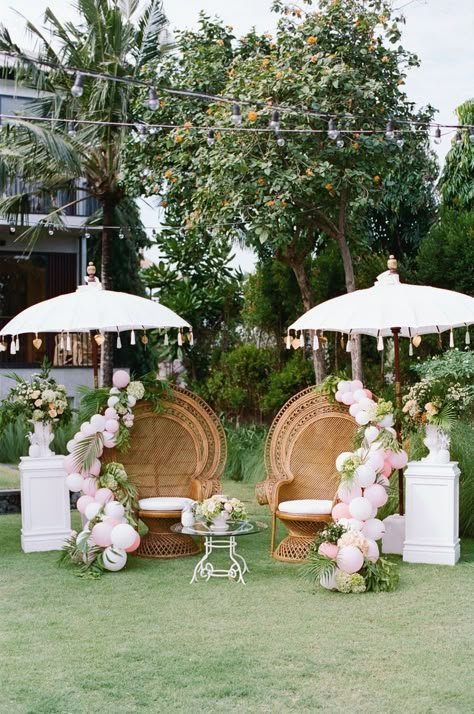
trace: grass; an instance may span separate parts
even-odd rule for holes
[[[269,531],[241,538],[238,546],[251,568],[245,586],[222,579],[189,585],[196,558],[159,561],[131,558],[125,572],[105,575],[99,582],[81,581],[70,570],[57,568],[57,553],[22,554],[20,547],[20,517],[13,515],[0,517],[0,596],[3,607],[0,630],[1,714],[177,714],[195,712],[250,714],[309,713],[313,712],[439,714],[471,712],[474,692],[471,649],[474,626],[472,615],[474,542],[463,542],[463,561],[455,567],[401,564],[400,589],[390,594],[339,595],[313,588],[298,577],[298,567],[269,559]],[[268,510],[254,504],[252,485],[226,481],[222,491],[246,500],[252,513],[261,520]]]
[[[19,472],[17,468],[13,466],[0,465],[0,489],[20,489],[20,477]]]

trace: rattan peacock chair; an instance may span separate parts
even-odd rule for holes
[[[182,509],[193,500],[202,500],[220,492],[220,479],[225,466],[227,451],[225,434],[222,425],[214,412],[200,397],[185,389],[173,386],[162,402],[160,413],[153,411],[149,402],[139,402],[134,409],[135,421],[131,431],[130,448],[125,453],[114,449],[103,450],[105,462],[117,461],[123,464],[131,480],[138,488],[139,511],[138,515],[148,528],[148,532],[142,539],[137,555],[150,558],[174,558],[199,553],[201,545],[189,536],[171,532],[171,526],[180,521]]]
[[[256,486],[257,501],[261,504],[270,504],[272,515],[271,556],[279,560],[290,562],[303,562],[306,558],[308,549],[318,531],[331,519],[331,512],[340,478],[335,466],[336,457],[343,451],[352,450],[352,442],[357,426],[355,420],[348,414],[346,406],[333,403],[310,387],[292,397],[282,408],[272,423],[265,446],[265,464],[267,478]],[[279,518],[289,530],[289,534],[275,549],[276,524]]]

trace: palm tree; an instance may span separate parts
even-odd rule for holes
[[[17,220],[27,214],[30,202],[48,197],[54,200],[45,221],[62,227],[65,211],[89,197],[95,198],[100,208],[91,220],[101,225],[101,280],[105,288],[113,288],[110,264],[114,232],[111,226],[125,225],[121,205],[127,197],[120,180],[125,146],[130,136],[130,127],[119,126],[124,122],[130,122],[132,104],[141,89],[131,81],[112,81],[92,75],[101,73],[129,80],[142,76],[145,67],[161,54],[160,36],[167,23],[160,0],[150,0],[137,18],[139,0],[76,0],[79,22],[60,22],[50,8],[46,9],[44,19],[50,30],[47,37],[41,29],[26,21],[26,28],[37,41],[37,50],[34,59],[13,42],[7,29],[0,27],[0,49],[15,58],[15,73],[18,83],[35,89],[39,94],[30,107],[30,116],[45,117],[60,121],[17,120],[3,130],[0,148],[0,192],[4,191],[12,177],[21,175],[24,188],[20,193],[0,199],[0,213],[12,220]],[[110,341],[106,340],[102,350],[103,384],[110,384],[112,375],[112,350]],[[27,228],[21,235],[33,243],[41,230],[41,226]],[[53,205],[58,196],[70,195],[70,200]],[[88,120],[105,122],[101,125],[80,123]],[[78,181],[83,190],[77,194]]]

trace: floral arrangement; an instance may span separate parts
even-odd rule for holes
[[[65,386],[57,383],[54,379],[49,376],[50,370],[49,364],[45,361],[42,366],[41,372],[32,375],[30,380],[26,380],[15,374],[10,376],[16,380],[16,385],[10,389],[7,395],[0,403],[0,428],[20,418],[36,423],[51,424],[64,424],[71,420],[71,410],[69,405]]]
[[[102,471],[100,459],[105,448],[126,448],[129,441],[129,432],[134,423],[133,408],[138,400],[145,396],[146,390],[141,381],[131,381],[126,371],[117,371],[113,377],[113,387],[109,390],[100,390],[97,396],[103,407],[81,424],[81,428],[67,444],[68,455],[63,463],[67,476],[66,481],[70,491],[82,493],[77,502],[77,509],[88,519],[82,531],[71,535],[64,548],[62,562],[71,562],[81,565],[80,573],[96,577],[106,570],[117,571],[125,566],[128,553],[136,550],[140,543],[135,516],[136,505],[135,501],[136,489],[129,481],[123,465],[115,462],[107,464]]]
[[[334,382],[334,378],[330,377],[327,384],[335,400],[349,407],[349,411],[361,428],[356,438],[358,446],[353,452],[344,452],[337,457],[335,466],[341,477],[337,493],[339,501],[332,509],[333,524],[329,524],[318,536],[310,553],[307,574],[325,588],[345,592],[363,592],[367,590],[389,590],[396,586],[397,578],[393,565],[381,557],[377,541],[381,538],[384,532],[384,524],[377,516],[378,508],[386,504],[388,497],[389,479],[396,470],[404,467],[408,460],[407,454],[400,447],[394,425],[394,410],[392,402],[381,400],[376,403],[371,392],[364,388],[360,380]]]
[[[195,516],[199,519],[210,522],[224,512],[228,515],[229,520],[247,520],[248,518],[244,504],[237,498],[229,498],[223,495],[216,495],[201,502],[197,502],[194,507]]]
[[[446,380],[437,379],[426,377],[412,386],[408,392],[403,398],[403,411],[406,426],[410,429],[427,424],[434,424],[444,431],[449,432],[455,420],[468,410],[474,402],[474,389],[472,385],[462,385],[458,382],[450,383]]]

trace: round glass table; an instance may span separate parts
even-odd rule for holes
[[[243,556],[236,552],[236,537],[257,533],[267,528],[266,523],[247,521],[231,521],[227,529],[219,530],[202,522],[196,522],[193,526],[183,527],[180,523],[172,526],[171,530],[176,533],[180,533],[193,536],[199,536],[204,538],[204,554],[196,566],[191,580],[191,584],[201,579],[208,580],[213,577],[226,577],[245,584],[244,575],[249,569]],[[210,559],[214,550],[228,550],[229,560],[229,569],[215,568]]]

